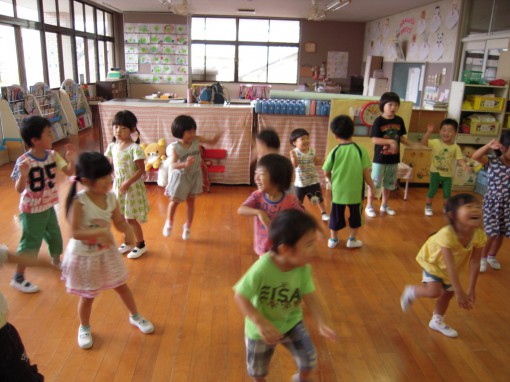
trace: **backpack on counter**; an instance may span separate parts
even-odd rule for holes
[[[224,90],[220,82],[217,82],[203,89],[202,90],[199,96],[199,101],[204,102],[208,102],[216,104],[222,104],[226,101],[226,97],[224,95]]]

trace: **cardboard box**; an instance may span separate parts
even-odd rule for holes
[[[23,142],[10,141],[6,141],[5,145],[7,149],[9,159],[11,162],[15,162],[19,157],[25,153],[25,148]]]
[[[505,98],[499,97],[495,97],[476,95],[469,95],[467,98],[469,102],[473,105],[473,110],[500,112],[504,110],[505,104]]]
[[[469,134],[478,135],[499,136],[500,123],[498,121],[490,122],[483,122],[475,118],[464,118],[461,128],[461,131],[465,132],[469,131]]]

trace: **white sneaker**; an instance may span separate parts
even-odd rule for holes
[[[366,207],[365,210],[366,215],[371,218],[376,217],[376,213],[373,207]]]
[[[31,283],[24,279],[21,283],[16,281],[15,279],[11,279],[10,286],[14,287],[15,288],[24,293],[34,293],[39,291],[39,287],[36,285]]]
[[[131,259],[135,259],[138,258],[148,251],[146,246],[142,247],[144,248],[134,247],[133,249],[127,256],[127,258]]]
[[[123,243],[118,249],[119,253],[121,253],[122,254],[130,251],[133,250],[134,246]]]
[[[325,212],[321,214],[321,217],[322,221],[328,221],[330,220],[330,216],[326,213]]]
[[[384,213],[390,216],[392,216],[396,215],[396,211],[391,208],[392,207],[386,206],[381,206],[380,209],[380,213],[382,214]]]
[[[490,266],[491,268],[495,270],[499,270],[501,269],[501,265],[498,260],[497,260],[495,256],[488,256],[487,258],[487,262]]]
[[[431,207],[430,206],[426,206],[424,212],[426,216],[433,216],[433,212]]]
[[[184,240],[188,240],[190,237],[190,228],[189,228],[185,225],[187,224],[183,225],[183,229],[182,238]]]
[[[405,312],[409,309],[415,298],[415,290],[414,286],[409,285],[405,286],[405,287],[400,300],[402,311]]]
[[[357,248],[362,247],[363,243],[361,240],[358,240],[353,238],[349,238],[347,241],[346,246],[348,248]]]
[[[328,247],[332,249],[333,248],[335,248],[338,244],[338,239],[334,239],[330,238],[328,241]]]
[[[90,328],[84,328],[80,326],[78,333],[78,339],[77,337],[79,347],[83,349],[88,349],[92,347],[93,343],[93,337],[92,339]]]
[[[138,320],[133,319],[130,315],[129,320],[129,322],[133,325],[139,328],[140,331],[145,334],[149,334],[155,331],[154,325],[151,322],[140,316]]]
[[[432,318],[430,322],[429,323],[429,327],[434,330],[438,331],[444,335],[448,337],[454,338],[458,336],[458,332],[454,329],[445,324],[442,320],[440,322],[436,319]]]
[[[168,237],[170,236],[172,231],[172,227],[170,223],[167,221],[165,224],[162,232],[164,237]]]
[[[487,268],[487,259],[486,257],[482,257],[481,259],[480,266],[480,272],[482,273],[486,272]]]

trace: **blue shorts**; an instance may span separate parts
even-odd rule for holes
[[[422,283],[434,282],[438,282],[442,284],[443,289],[447,291],[454,291],[453,286],[450,284],[445,284],[442,278],[439,277],[431,274],[424,270],[423,269],[422,278]]]
[[[291,353],[298,367],[298,371],[307,371],[315,368],[317,359],[316,350],[302,320],[291,329],[286,333],[280,343],[286,347]],[[249,375],[253,378],[261,378],[267,376],[269,364],[275,349],[276,345],[271,345],[267,344],[262,340],[253,340],[245,337],[247,370]]]

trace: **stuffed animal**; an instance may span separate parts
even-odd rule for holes
[[[152,168],[157,169],[161,166],[162,162],[166,159],[165,150],[166,152],[166,144],[165,139],[161,139],[156,143],[144,144],[140,144],[140,146],[144,151],[146,156],[146,160],[145,169],[147,171],[151,170]]]
[[[472,155],[476,150],[476,148],[472,146],[468,145],[462,147],[462,151],[464,155],[467,165],[471,167],[475,173],[480,171],[483,167],[484,166],[480,163],[472,159]]]

